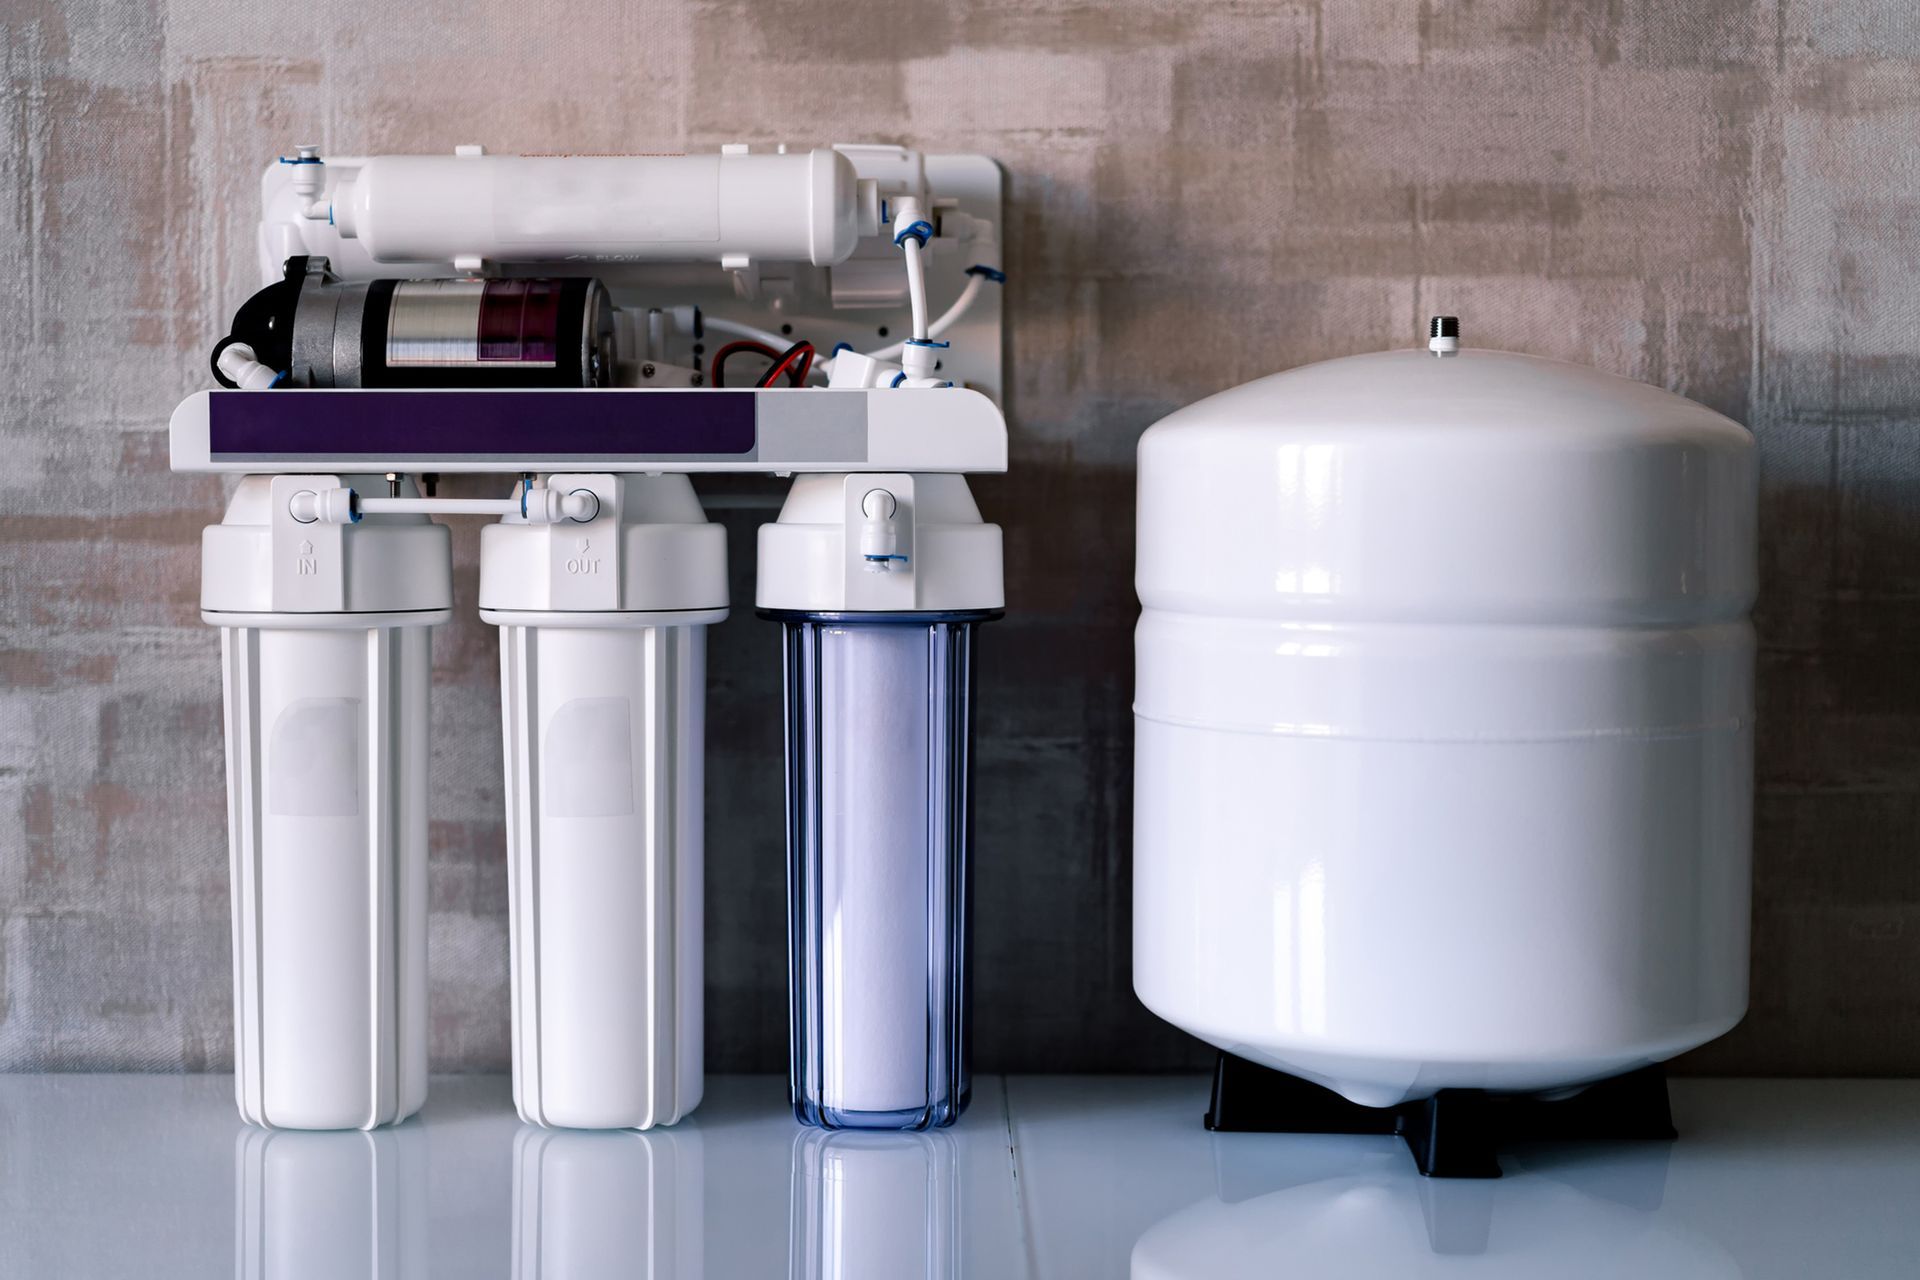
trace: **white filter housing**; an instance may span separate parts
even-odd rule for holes
[[[1380,1107],[1454,1087],[1528,1092],[1587,1082],[1670,1057],[1728,1031],[1745,1012],[1748,950],[1756,476],[1752,437],[1733,421],[1673,394],[1581,367],[1511,353],[1401,351],[1332,361],[1263,379],[1192,405],[1148,430],[1139,447],[1134,987],[1150,1010],[1220,1048]]]
[[[420,516],[377,516],[349,526],[299,525],[287,514],[293,494],[341,485],[334,475],[243,479],[222,524],[206,529],[203,541],[203,618],[222,629],[234,945],[236,1093],[242,1115],[253,1124],[296,1129],[371,1128],[403,1119],[418,1109],[426,1093],[426,904],[429,627],[449,617],[451,592],[448,532]]]
[[[500,627],[510,885],[514,1096],[521,1118],[545,1126],[643,1129],[676,1122],[696,1106],[702,1093],[704,628],[726,616],[725,530],[707,522],[686,476],[599,475],[551,476],[551,489],[595,494],[597,515],[585,522],[533,523],[514,516],[483,531],[480,616]]]
[[[848,157],[828,149],[804,153],[631,156],[528,156],[483,154],[476,151],[453,156],[378,156],[350,165],[328,197],[328,218],[343,238],[358,240],[375,262],[467,261],[596,263],[766,261],[832,265],[852,254],[863,231],[859,180]],[[868,200],[866,235],[877,231],[877,199]]]

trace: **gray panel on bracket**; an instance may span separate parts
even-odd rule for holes
[[[863,394],[811,393],[756,396],[756,459],[763,464],[800,463],[830,458],[860,463],[868,459],[867,397]]]

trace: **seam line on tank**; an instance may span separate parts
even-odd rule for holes
[[[1260,725],[1225,724],[1154,714],[1140,709],[1137,704],[1132,708],[1137,718],[1173,727],[1260,736],[1364,742],[1434,745],[1456,744],[1477,745],[1519,745],[1570,742],[1667,740],[1737,732],[1750,726],[1746,717],[1729,717],[1695,723],[1645,728],[1604,728],[1552,731],[1528,734],[1497,733],[1475,734],[1372,734],[1347,731],[1330,725],[1291,723]]]

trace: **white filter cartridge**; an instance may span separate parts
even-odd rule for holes
[[[867,626],[832,629],[821,649],[822,748],[821,967],[820,1008],[823,1038],[833,1051],[824,1055],[821,1104],[840,1112],[894,1112],[925,1107],[928,1095],[928,978],[929,930],[927,633],[924,628]]]

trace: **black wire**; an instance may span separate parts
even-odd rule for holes
[[[780,354],[769,345],[752,340],[743,339],[725,344],[715,353],[712,369],[714,388],[724,388],[724,367],[728,358],[737,352],[748,351],[762,355],[777,363]]]
[[[785,352],[777,356],[769,370],[756,385],[761,388],[770,388],[777,373],[784,368],[791,386],[798,387],[810,369],[813,346],[811,342],[803,340],[794,344]],[[809,358],[797,366],[788,364],[804,351]]]

